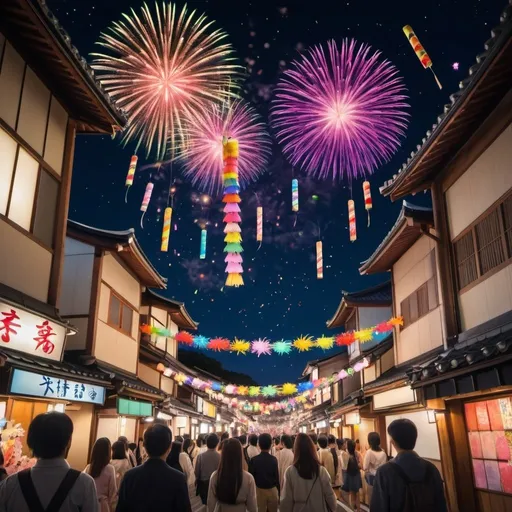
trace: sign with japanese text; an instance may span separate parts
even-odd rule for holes
[[[74,402],[84,402],[102,405],[105,399],[105,389],[104,387],[91,384],[78,382],[53,376],[34,373],[15,368],[13,371],[10,388],[12,394],[37,397],[51,399],[59,399]]]
[[[66,335],[66,327],[36,314],[25,310],[20,306],[8,304],[0,300],[0,347],[15,350],[44,358],[60,361],[62,356]]]

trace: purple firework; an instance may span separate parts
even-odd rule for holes
[[[382,60],[380,51],[373,51],[370,46],[353,40],[343,39],[340,49],[332,39],[326,46],[319,45],[311,48],[287,70],[277,84],[271,112],[271,121],[290,164],[299,166],[309,174],[323,179],[327,178],[352,180],[373,173],[379,165],[387,162],[400,145],[400,139],[404,135],[408,118],[405,87],[396,67],[387,60]]]

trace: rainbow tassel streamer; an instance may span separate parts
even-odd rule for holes
[[[260,246],[263,239],[263,207],[259,206],[257,208],[257,227],[256,240],[260,242]]]
[[[149,203],[150,202],[154,185],[152,182],[148,182],[147,186],[146,187],[143,199],[140,209],[143,213],[141,217],[141,221],[140,222],[141,228],[143,228],[143,220],[148,207]]]
[[[356,227],[355,206],[354,202],[352,199],[348,201],[348,207],[349,225],[350,241],[353,242],[357,239]]]
[[[138,158],[137,155],[132,155],[131,159],[128,172],[126,177],[125,186],[127,187],[125,195],[125,203],[127,203],[127,200],[128,192],[130,188],[133,184]]]
[[[317,279],[323,279],[323,259],[322,242],[317,240],[316,245],[316,253],[317,275]]]
[[[299,197],[298,180],[293,178],[292,183],[292,211],[294,212],[298,212],[299,210]]]
[[[207,234],[207,230],[202,228],[201,233],[200,252],[200,259],[205,259],[206,257],[206,248]]]
[[[161,251],[166,252],[168,251],[170,232],[171,227],[172,211],[172,207],[167,207],[164,211],[164,218],[162,231],[161,242]]]
[[[237,139],[227,139],[223,140],[223,157],[224,163],[223,178],[224,192],[223,201],[225,204],[224,211],[225,215],[224,220],[226,224],[224,231],[226,245],[224,251],[227,254],[225,259],[227,278],[224,285],[238,287],[244,284],[242,276],[243,271],[241,254],[243,251],[241,244],[242,240],[241,233],[241,229],[239,225],[241,221],[239,204],[241,200],[239,195],[240,189],[238,178],[238,161],[239,151]]]
[[[370,184],[368,181],[364,181],[363,184],[363,191],[364,195],[365,209],[367,210],[368,216],[368,223],[367,225],[369,228],[370,224],[370,211],[372,208],[372,202]]]

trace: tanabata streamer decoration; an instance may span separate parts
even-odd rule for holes
[[[407,25],[403,27],[403,31],[413,49],[424,68],[430,69],[440,90],[442,86],[433,69],[431,59],[415,34],[411,26]]]
[[[349,231],[350,241],[353,242],[357,239],[356,226],[355,205],[353,200],[349,200],[348,203],[348,209],[349,227]]]
[[[257,354],[258,357],[262,355],[262,354],[266,355],[270,355],[272,351],[272,346],[270,342],[265,338],[261,339],[260,337],[260,339],[253,341],[251,345],[251,351],[253,354]]]
[[[298,180],[293,178],[292,183],[292,211],[294,212],[298,212],[299,210],[299,195]]]
[[[368,181],[364,181],[363,184],[363,191],[364,195],[365,209],[367,210],[368,216],[368,228],[370,225],[370,211],[372,208],[372,202],[370,184]]]
[[[229,139],[225,142],[223,151],[224,167],[223,177],[224,187],[224,194],[223,201],[225,204],[224,211],[225,215],[235,213],[240,215],[240,209],[239,204],[241,201],[239,194],[240,189],[238,179],[238,158],[239,154],[238,141],[235,139]],[[224,251],[227,254],[225,258],[227,278],[224,285],[236,287],[244,285],[242,275],[243,271],[241,254],[243,250],[241,244],[241,229],[238,222],[226,222],[226,226],[224,230],[226,234],[225,240],[226,244]]]
[[[154,186],[153,182],[148,182],[145,191],[140,209],[141,212],[143,212],[141,218],[140,223],[142,229],[143,227],[143,222],[144,216],[146,212],[151,199],[152,193]]]
[[[256,240],[260,242],[262,242],[263,238],[263,207],[259,206],[257,208],[257,225]]]
[[[171,228],[172,212],[172,207],[166,207],[164,211],[164,216],[162,232],[161,241],[161,251],[166,252],[168,251],[170,232]]]
[[[317,275],[317,279],[323,279],[323,261],[322,242],[317,240],[316,245],[316,259]]]
[[[126,188],[125,199],[125,203],[127,203],[127,200],[128,192],[130,188],[133,184],[138,158],[137,155],[133,155],[131,158],[128,172],[126,178],[125,184]]]
[[[200,259],[205,259],[206,257],[206,250],[207,234],[207,230],[202,228],[201,232],[200,251]]]
[[[238,354],[236,355],[245,354],[250,351],[251,347],[251,346],[250,342],[244,340],[240,340],[236,338],[235,339],[230,345],[230,352],[233,352]]]
[[[226,42],[226,33],[213,27],[213,23],[204,15],[183,7],[180,12],[175,4],[168,2],[155,3],[154,12],[145,3],[139,14],[133,9],[119,21],[113,23],[106,32],[102,33],[98,43],[105,53],[94,53],[92,66],[106,91],[119,107],[127,113],[128,124],[123,133],[123,142],[136,141],[138,147],[145,146],[147,155],[153,152],[158,160],[163,160],[170,151],[174,152],[176,138],[181,141],[185,112],[202,109],[212,102],[221,102],[237,95],[236,80],[241,68],[234,63],[232,46]]]
[[[281,340],[273,343],[273,351],[279,355],[283,355],[290,354],[292,349],[292,342],[290,341]]]

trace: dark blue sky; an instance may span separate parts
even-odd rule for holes
[[[179,168],[175,166],[172,177],[177,180],[173,221],[177,228],[171,235],[169,253],[160,253],[161,218],[159,210],[166,200],[169,176],[167,168],[156,173],[153,167],[145,170],[141,159],[127,205],[124,201],[124,182],[133,147],[122,147],[108,136],[80,137],[77,141],[69,218],[104,229],[136,228],[139,241],[159,271],[169,280],[166,295],[185,302],[190,313],[200,324],[200,333],[208,337],[291,339],[303,333],[318,336],[326,332],[325,324],[337,307],[342,289],[352,291],[379,283],[389,276],[359,277],[358,264],[368,257],[392,226],[401,207],[380,196],[377,188],[394,174],[434,122],[483,47],[505,6],[504,0],[446,0],[418,2],[397,0],[297,2],[262,0],[251,2],[210,1],[189,1],[188,6],[205,12],[226,30],[241,62],[255,60],[244,94],[266,118],[272,88],[284,60],[286,66],[297,54],[298,49],[333,38],[353,37],[374,47],[397,66],[404,78],[410,99],[411,122],[400,152],[371,177],[373,204],[371,226],[367,228],[360,181],[353,184],[358,222],[358,240],[351,244],[348,240],[346,203],[350,193],[343,185],[307,180],[298,172],[301,208],[297,218],[291,212],[290,186],[292,171],[275,145],[270,167],[258,182],[242,193],[245,286],[237,289],[222,288],[224,278],[222,220],[218,198],[208,208],[202,207],[196,191],[180,180]],[[46,0],[84,57],[94,50],[99,33],[131,7],[139,11],[142,0]],[[317,350],[302,355],[261,357],[224,354],[217,356],[227,368],[248,373],[263,384],[297,380],[307,360],[324,356]],[[440,92],[430,72],[423,69],[401,30],[403,25],[410,23],[433,61],[434,68],[444,87]],[[145,230],[140,229],[140,204],[150,173],[156,182],[154,196],[145,219]],[[263,204],[265,215],[265,238],[260,251],[255,240],[255,215],[258,202]],[[207,260],[199,260],[200,229],[196,223],[203,218],[210,222]],[[316,280],[315,244],[319,235],[324,243],[324,280]],[[410,199],[417,204],[429,204],[428,194]],[[458,72],[451,65],[460,63]]]

